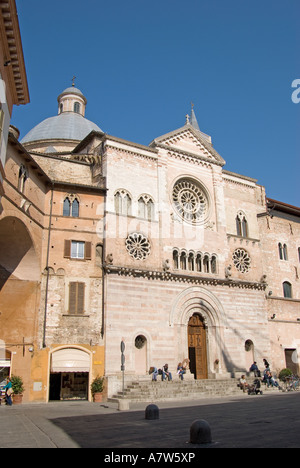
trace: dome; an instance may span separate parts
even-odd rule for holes
[[[27,134],[21,141],[22,144],[41,140],[72,140],[81,141],[93,130],[101,132],[103,131],[94,123],[85,118],[79,114],[71,112],[65,112],[53,117],[48,118],[40,123],[27,133]]]
[[[81,141],[92,131],[102,132],[102,130],[94,123],[85,118],[85,109],[87,102],[86,98],[80,90],[74,86],[65,89],[57,98],[59,104],[58,115],[46,119],[37,125],[31,130],[25,136],[21,141],[22,144],[31,143],[38,141],[53,140],[70,140]]]
[[[80,96],[86,100],[86,99],[81,91],[77,88],[73,86],[70,87],[66,89],[59,95],[58,100],[64,95],[67,94],[75,94],[79,96]]]

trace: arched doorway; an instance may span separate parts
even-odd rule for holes
[[[138,335],[135,339],[135,373],[138,375],[145,375],[147,371],[147,341],[146,337],[142,335]]]
[[[245,348],[245,367],[248,372],[253,363],[255,359],[254,354],[254,345],[252,341],[253,340],[247,339],[249,340],[246,340],[244,348]]]
[[[193,373],[196,379],[208,379],[207,358],[206,327],[203,319],[200,315],[196,313],[190,319],[188,325],[188,343],[189,353],[190,367],[191,373]]]

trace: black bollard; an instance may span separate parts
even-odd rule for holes
[[[195,444],[208,444],[212,442],[211,431],[209,424],[204,420],[195,420],[192,424],[190,428],[190,443]]]
[[[159,408],[155,405],[153,404],[149,404],[151,405],[148,405],[145,411],[145,419],[150,420],[155,420],[159,419]]]

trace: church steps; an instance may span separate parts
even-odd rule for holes
[[[124,399],[134,401],[154,401],[177,400],[195,399],[207,396],[227,396],[240,394],[241,390],[237,386],[237,379],[227,379],[225,380],[206,380],[178,381],[164,382],[160,381],[154,382],[150,381],[144,382],[133,382],[124,388],[124,393],[120,391],[107,400],[109,401],[115,401],[120,399]]]

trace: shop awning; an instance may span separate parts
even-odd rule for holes
[[[65,372],[90,372],[90,355],[87,353],[81,350],[70,348],[62,349],[53,353],[52,355],[51,370],[52,373]]]
[[[6,359],[2,360],[0,358],[0,368],[9,367],[11,366],[11,361]]]

